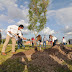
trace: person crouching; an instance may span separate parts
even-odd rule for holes
[[[49,35],[49,40],[50,38],[52,42],[52,46],[55,46],[57,41],[57,38],[55,36]]]

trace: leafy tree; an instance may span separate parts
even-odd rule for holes
[[[46,20],[46,15],[47,9],[49,2],[49,0],[30,0],[29,9],[29,20],[30,26],[29,24],[28,29],[34,32],[35,36],[36,37],[39,32],[44,29],[44,28],[46,24],[47,18]]]

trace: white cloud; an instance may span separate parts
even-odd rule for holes
[[[27,9],[25,5],[23,9],[20,9],[16,3],[16,0],[0,0],[0,9],[2,10],[6,9],[5,13],[6,15],[1,14],[3,15],[0,15],[0,20],[4,21],[8,20],[7,21],[10,19],[13,19],[11,20],[16,19],[27,19],[28,21],[28,16],[27,18],[28,12],[28,7]],[[4,13],[4,11],[2,12]],[[2,19],[1,20],[1,18],[2,18]]]
[[[56,31],[52,30],[48,27],[45,28],[41,31],[42,35],[48,35],[56,33],[54,32]]]
[[[31,31],[27,29],[25,29],[22,31],[24,35],[25,33],[26,35],[31,34]]]
[[[59,21],[60,24],[69,25],[67,24],[71,23],[72,19],[72,7],[68,7],[66,8],[62,8],[58,10],[49,10],[47,13],[48,18],[49,17],[54,16],[55,17],[57,22]]]
[[[8,20],[8,17],[5,15],[1,14],[0,17],[0,21],[4,21],[3,22]]]
[[[68,33],[65,34],[67,35],[72,35],[72,32],[68,32]]]
[[[17,22],[17,25],[23,24],[25,27],[26,28],[27,28],[29,24],[24,20],[19,20],[21,21]]]
[[[70,25],[72,20],[72,7],[67,7],[69,8],[63,8],[56,11],[56,18],[60,20],[62,22],[59,22],[65,25],[69,25],[68,24]]]
[[[71,34],[72,28],[72,6],[70,6],[70,7],[58,9],[59,10],[50,10],[47,12],[47,16],[49,19],[52,15],[55,19],[57,24],[63,28],[64,29],[62,29],[59,31],[65,34],[67,33],[68,34],[66,35]]]
[[[9,18],[8,23],[14,23],[15,21],[10,19]]]
[[[0,4],[0,9],[1,11],[5,10],[5,9],[1,3]]]
[[[28,4],[27,0],[26,2],[25,0],[24,4]]]
[[[29,23],[24,20],[21,20],[15,24],[19,25],[22,24],[24,25],[24,30],[23,28],[22,32],[27,35],[29,34],[32,34],[30,30],[27,29],[29,28],[27,28],[29,24]]]
[[[64,27],[67,29],[69,29],[69,26]]]

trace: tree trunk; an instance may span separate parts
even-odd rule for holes
[[[35,38],[35,46],[37,46],[37,45],[36,41],[37,43],[36,38],[38,34],[39,33],[35,34],[35,30],[34,32]]]

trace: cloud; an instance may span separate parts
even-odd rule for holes
[[[17,25],[23,24],[25,28],[27,28],[29,24],[29,23],[24,20],[19,20],[21,21],[17,22]]]
[[[48,35],[56,33],[54,32],[56,31],[52,30],[48,27],[44,28],[41,32],[42,35]]]
[[[61,30],[58,31],[68,35],[69,34],[71,34],[72,28],[72,6],[70,6],[70,7],[58,9],[59,10],[49,10],[47,13],[47,17],[50,18],[53,16],[56,22],[56,25],[60,25],[58,26],[62,27]]]
[[[69,24],[70,25],[71,24],[72,16],[72,7],[66,7],[68,8],[63,8],[56,11],[56,18],[60,20],[60,24],[68,25]]]
[[[61,25],[62,24],[66,25],[70,23],[71,23],[72,17],[72,7],[66,7],[68,8],[63,8],[56,10],[49,10],[47,13],[48,18],[49,17],[54,16],[55,17],[57,22],[59,21]]]
[[[19,25],[22,24],[24,25],[24,28],[22,32],[27,35],[30,34],[34,34],[34,32],[27,29],[27,28],[29,24],[29,23],[24,20],[21,20],[15,24]],[[55,32],[56,31],[52,30],[48,27],[44,28],[40,33],[40,34],[45,35],[54,34]],[[35,33],[37,33],[36,31]]]
[[[6,10],[5,9],[1,3],[0,4],[0,11]]]
[[[69,33],[65,33],[68,35],[72,35],[72,32],[67,32]]]
[[[27,35],[31,34],[31,31],[27,29],[25,29],[21,32],[23,32],[23,34]]]
[[[1,23],[3,20],[3,22],[8,20],[8,17],[5,15],[1,14],[0,17],[0,19]]]
[[[28,30],[27,26],[28,28],[29,23],[24,20],[21,20],[16,23],[18,25],[23,24],[24,25],[24,29],[22,30],[23,34],[29,35],[27,34],[31,34],[33,33],[29,30]]]
[[[20,9],[16,3],[16,0],[0,0],[0,8],[3,11],[3,13],[5,13],[5,14],[2,14],[0,15],[0,20],[5,21],[7,20],[8,21],[9,19],[12,19],[13,20],[13,19],[28,19],[27,15],[28,15],[28,8],[25,5],[23,9]],[[6,10],[5,9],[6,9]],[[5,10],[5,11],[4,11]],[[2,19],[1,19],[2,18]]]
[[[28,4],[27,0],[26,2],[25,0],[24,4]]]
[[[15,21],[10,19],[9,18],[8,23],[15,23]]]
[[[72,7],[67,7],[69,8],[64,8],[57,11],[56,14],[56,18],[58,19],[59,23],[57,24],[64,26],[62,32],[66,35],[72,35],[72,31],[71,33],[72,29]]]

